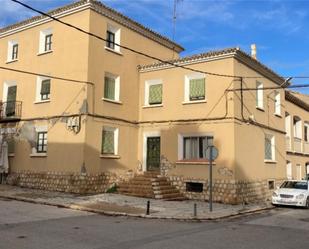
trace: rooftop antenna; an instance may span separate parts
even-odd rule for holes
[[[182,0],[174,0],[173,16],[173,26],[172,41],[175,42],[176,24],[177,14],[177,6],[180,1],[184,1]],[[174,60],[175,52],[175,46],[173,49],[173,58]]]

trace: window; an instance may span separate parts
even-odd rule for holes
[[[265,135],[265,160],[269,160],[274,161],[275,159],[275,139],[273,135]]]
[[[120,28],[118,28],[112,25],[108,24],[107,26],[106,37],[106,48],[113,50],[117,52],[120,52],[120,46],[119,48],[120,40]]]
[[[203,183],[193,182],[186,182],[186,191],[189,192],[203,192]]]
[[[120,77],[109,73],[107,73],[105,74],[104,83],[104,95],[103,93],[104,98],[103,99],[115,101],[119,101],[120,89]]]
[[[52,51],[52,40],[53,36],[52,29],[51,28],[41,31],[40,32],[39,49],[39,54],[48,52]]]
[[[17,41],[9,41],[8,44],[8,50],[7,61],[9,62],[14,61],[18,59],[18,45]]]
[[[309,123],[305,123],[304,126],[304,140],[305,142],[309,142]]]
[[[144,105],[146,106],[157,105],[161,105],[162,103],[162,95],[163,89],[162,80],[149,80],[145,82],[145,101]]]
[[[116,128],[108,127],[104,127],[102,131],[102,137],[101,154],[106,155],[117,155],[118,153],[118,129]]]
[[[51,79],[44,77],[39,76],[37,79],[36,97],[36,102],[38,103],[43,102],[47,102],[50,100],[51,88]]]
[[[264,109],[264,105],[263,100],[264,96],[263,89],[263,84],[259,82],[257,82],[256,85],[257,90],[256,91],[256,107],[262,109]]]
[[[274,104],[275,114],[280,115],[281,115],[281,100],[280,93],[277,91],[275,91],[274,94]]]
[[[48,51],[52,50],[52,34],[49,34],[45,36],[45,42],[44,51]]]
[[[37,133],[37,143],[36,152],[39,153],[46,153],[47,151],[47,131],[42,131]]]
[[[106,45],[108,48],[115,49],[115,34],[112,32],[108,30],[107,29],[106,41],[107,39],[106,44]]]
[[[206,157],[206,150],[209,145],[212,145],[213,139],[213,137],[209,136],[191,136],[189,137],[183,137],[183,159],[187,160],[190,159],[205,159]]]
[[[43,80],[41,84],[41,89],[40,93],[41,97],[41,100],[49,100],[50,98],[50,79],[45,79],[47,80]]]
[[[198,73],[196,74],[186,75],[185,78],[185,102],[204,101],[206,98],[205,94],[206,96],[205,86],[206,88],[205,81],[205,75],[203,74]]]
[[[274,190],[275,188],[275,181],[273,180],[268,180],[268,189],[270,190]]]

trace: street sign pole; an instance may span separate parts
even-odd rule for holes
[[[212,157],[213,151],[213,146],[210,146],[210,152],[209,150],[210,157],[209,174],[209,211],[212,212],[212,200],[213,202],[212,197],[212,167],[213,155]]]

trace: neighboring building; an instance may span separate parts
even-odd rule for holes
[[[0,66],[42,74],[41,76],[1,69],[0,77],[2,96],[1,122],[4,139],[9,143],[10,161],[9,183],[30,187],[76,192],[96,192],[105,191],[114,183],[129,179],[135,175],[147,171],[159,171],[189,198],[208,199],[208,177],[209,163],[205,158],[205,151],[208,145],[213,144],[218,148],[219,154],[214,167],[214,201],[230,203],[264,200],[281,181],[288,178],[304,178],[309,162],[309,117],[308,96],[279,89],[268,90],[264,87],[284,86],[285,79],[236,47],[182,58],[178,58],[182,47],[98,2],[84,0],[50,12],[54,16],[107,39],[106,43],[44,17],[36,17],[0,30]],[[117,44],[123,45],[164,60],[169,60],[177,56],[173,63],[196,70],[196,72],[156,61],[121,48]],[[75,79],[84,82],[74,82],[64,79]],[[240,90],[247,88],[258,89],[252,91]]]

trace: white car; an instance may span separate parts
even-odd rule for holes
[[[272,197],[272,204],[275,205],[284,205],[299,206],[309,208],[309,181],[305,180],[297,181],[293,180],[289,180],[284,182],[283,183],[278,189],[273,192]]]

